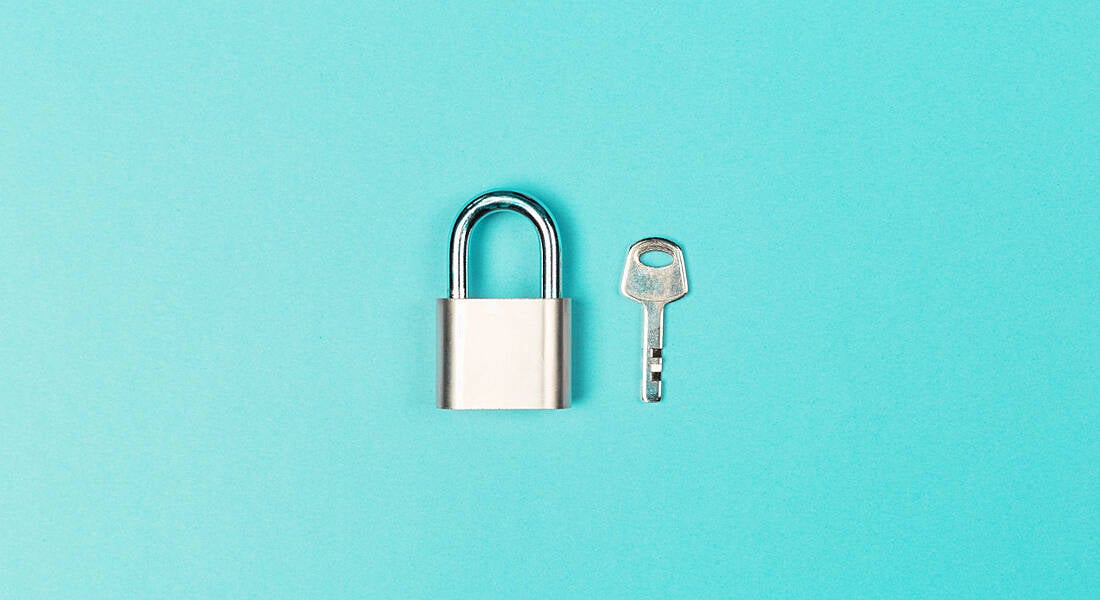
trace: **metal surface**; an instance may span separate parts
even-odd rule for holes
[[[643,304],[643,346],[641,399],[645,402],[660,402],[662,395],[663,363],[663,321],[665,305],[684,296],[688,290],[687,279],[682,250],[670,240],[655,237],[641,240],[632,245],[628,251],[620,289],[624,295]],[[661,267],[653,267],[643,264],[640,256],[653,250],[668,254],[672,259],[671,264]]]
[[[539,235],[542,261],[542,298],[559,298],[561,294],[561,268],[559,240],[552,216],[539,202],[528,196],[514,191],[492,191],[475,198],[460,212],[453,226],[450,244],[450,298],[462,299],[467,297],[467,270],[468,242],[471,230],[478,221],[489,213],[500,210],[509,210],[526,216],[535,226]]]
[[[494,191],[475,198],[457,215],[450,242],[450,297],[437,301],[438,327],[438,407],[448,409],[557,409],[570,407],[571,363],[570,299],[561,297],[561,268],[558,236],[552,217],[544,207],[531,197],[513,191]],[[496,210],[510,210],[525,215],[536,227],[540,240],[542,260],[542,298],[468,298],[467,281],[468,240],[473,226],[485,215]]]
[[[448,409],[557,409],[570,407],[570,299],[439,299],[438,304],[440,358],[438,407]]]

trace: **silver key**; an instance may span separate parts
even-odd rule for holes
[[[665,305],[684,296],[688,289],[682,249],[667,239],[654,237],[641,240],[632,245],[628,251],[621,286],[622,294],[641,303],[644,308],[642,401],[647,402],[657,402],[661,400],[662,386],[663,315]],[[672,258],[671,264],[660,267],[651,267],[641,262],[641,255],[653,251],[663,252]]]

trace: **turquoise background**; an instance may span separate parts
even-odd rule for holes
[[[743,4],[502,3],[281,6],[261,4],[111,5],[100,3],[4,7],[0,21],[0,597],[394,598],[1100,597],[1100,36],[1100,6],[1091,2],[1004,6],[998,2]],[[565,294],[575,299],[575,405],[562,413],[453,413],[434,409],[435,299],[447,293],[447,235],[465,201],[493,187],[514,187],[540,196],[557,216],[563,240]],[[616,291],[627,245],[650,234],[672,237],[685,248],[692,293],[668,308],[665,403],[645,406],[638,401],[641,309]],[[537,239],[522,218],[503,214],[479,227],[473,245],[474,293],[527,296],[537,290]]]

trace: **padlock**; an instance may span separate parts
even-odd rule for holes
[[[561,297],[561,264],[558,234],[550,213],[535,199],[515,191],[492,191],[470,201],[455,220],[450,241],[450,298],[438,299],[438,407],[446,409],[561,409],[570,407],[570,299]],[[536,226],[541,246],[541,298],[467,298],[467,260],[469,235],[475,224],[484,216],[498,210],[515,211],[527,217]]]

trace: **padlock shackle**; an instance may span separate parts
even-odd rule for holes
[[[467,299],[467,264],[469,235],[474,226],[482,217],[499,210],[507,210],[519,213],[528,218],[536,227],[540,241],[542,263],[541,276],[542,298],[555,298],[561,297],[561,267],[559,239],[553,218],[544,206],[529,196],[513,191],[500,190],[486,193],[470,201],[458,215],[453,227],[450,242],[450,297],[454,299]]]

